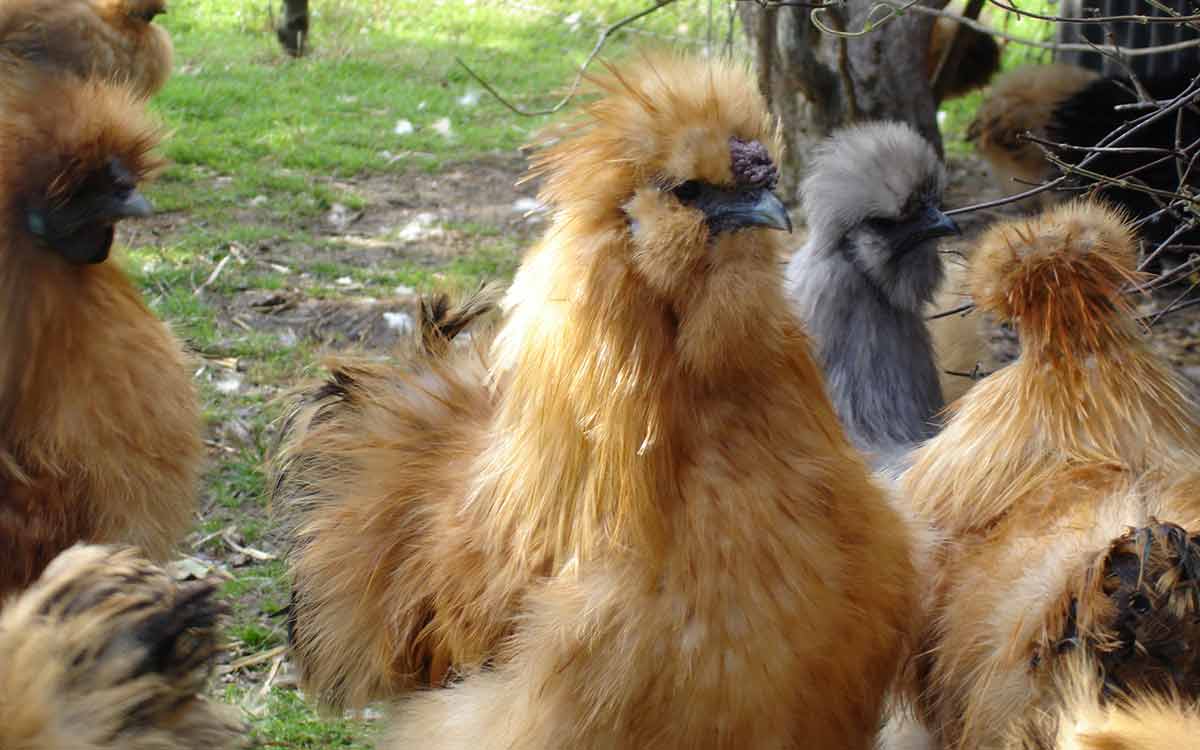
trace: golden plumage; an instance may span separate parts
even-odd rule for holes
[[[915,594],[909,532],[843,436],[804,334],[783,297],[779,238],[759,228],[717,233],[677,189],[695,180],[733,193],[742,189],[734,151],[779,158],[779,133],[746,70],[724,62],[654,55],[610,70],[576,123],[534,161],[555,218],[542,241],[528,253],[503,303],[504,317],[494,337],[476,333],[472,345],[391,364],[342,367],[300,407],[285,441],[275,502],[293,510],[294,649],[308,687],[336,706],[396,695],[453,670],[463,681],[403,701],[387,747],[602,748],[869,747],[878,724],[883,697],[903,654]]]
[[[0,594],[29,584],[54,555],[78,541],[131,543],[144,548],[153,559],[162,560],[192,524],[202,452],[199,407],[180,344],[146,306],[137,290],[114,262],[70,262],[61,247],[82,237],[104,257],[112,243],[112,218],[89,223],[69,238],[40,236],[46,217],[98,198],[135,196],[129,184],[148,177],[161,165],[153,150],[162,135],[134,94],[112,85],[47,75],[9,78],[0,88],[0,221],[4,222],[4,241],[0,249],[0,346],[5,355],[0,367],[0,545],[6,562],[0,570]],[[108,184],[119,172],[121,185]]]
[[[151,21],[155,16],[166,11],[166,0],[7,0],[0,8],[0,54],[46,70],[69,73],[81,77],[96,77],[128,85],[142,96],[151,96],[162,88],[170,74],[173,52],[170,36],[161,26]]]
[[[212,580],[179,584],[132,550],[80,545],[60,554],[31,588],[7,602],[0,612],[0,746],[8,750],[227,750],[241,745],[242,726],[229,709],[212,704],[202,697],[218,648],[217,623],[224,609],[212,598],[218,584]]]
[[[1022,342],[1021,358],[973,387],[954,407],[943,432],[916,452],[912,467],[900,480],[905,494],[945,539],[934,558],[930,616],[917,672],[924,718],[943,748],[1069,748],[1053,740],[1081,711],[1108,712],[1114,696],[1093,690],[1083,703],[1063,686],[1084,684],[1095,663],[1102,663],[1111,679],[1116,669],[1141,676],[1163,668],[1139,650],[1196,642],[1187,538],[1172,531],[1173,552],[1166,545],[1163,522],[1200,530],[1200,430],[1193,407],[1172,368],[1149,349],[1123,298],[1123,282],[1135,277],[1133,236],[1122,216],[1096,203],[1070,203],[1035,218],[995,226],[981,240],[972,265],[972,291],[978,306],[1018,325]],[[1122,598],[1118,573],[1131,527],[1144,541],[1135,579],[1160,591],[1136,617],[1160,618],[1155,633],[1129,628],[1129,598]],[[1183,680],[1169,687],[1140,677],[1124,684],[1135,706],[1171,690],[1196,691],[1200,686],[1191,659],[1169,660]]]

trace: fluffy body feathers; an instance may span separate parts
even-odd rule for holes
[[[988,162],[1001,189],[1006,195],[1023,192],[1051,175],[1051,169],[1038,145],[1019,137],[1028,132],[1044,138],[1058,106],[1099,78],[1095,72],[1066,64],[1021,67],[1005,73],[994,81],[968,129],[968,138],[973,141],[977,150]],[[1046,205],[1053,197],[1043,192],[1036,201]]]
[[[217,651],[217,620],[223,609],[212,599],[217,583],[208,581],[179,584],[132,550],[80,545],[58,556],[32,588],[9,601],[0,612],[0,746],[10,750],[222,750],[239,746],[243,728],[231,714],[201,698]]]
[[[574,128],[535,161],[555,217],[543,240],[528,253],[503,303],[504,318],[489,348],[467,346],[364,369],[337,367],[329,384],[300,408],[286,441],[276,502],[295,510],[295,650],[308,686],[336,705],[390,696],[441,677],[448,666],[458,678],[449,689],[422,692],[401,702],[388,748],[868,747],[878,724],[882,700],[903,650],[914,586],[908,532],[844,437],[799,323],[789,314],[779,275],[780,243],[760,225],[783,226],[767,192],[779,146],[777,131],[746,71],[724,64],[656,56],[612,70]]]
[[[199,409],[180,344],[144,304],[137,290],[113,262],[101,262],[111,248],[115,215],[139,199],[132,183],[153,173],[160,163],[152,150],[161,136],[132,93],[101,83],[46,76],[9,79],[0,95],[0,215],[6,234],[0,253],[0,350],[6,352],[0,370],[0,543],[7,555],[0,576],[0,593],[27,585],[56,554],[78,541],[135,543],[160,561],[191,525],[201,453]],[[67,260],[62,246],[86,248],[88,259]],[[51,231],[66,222],[62,235]]]
[[[906,494],[946,539],[935,559],[932,614],[918,668],[924,717],[942,747],[1021,748],[1087,747],[1071,722],[1125,716],[1112,693],[1095,689],[1094,666],[1103,663],[1107,674],[1147,675],[1163,668],[1157,660],[1172,649],[1191,649],[1197,636],[1186,533],[1181,553],[1168,551],[1161,521],[1200,530],[1200,434],[1192,405],[1170,367],[1148,349],[1126,307],[1121,288],[1133,275],[1135,252],[1132,235],[1122,216],[1096,204],[1070,203],[1034,219],[996,226],[981,239],[972,274],[973,293],[979,306],[1017,324],[1023,341],[1020,359],[976,385],[956,405],[943,431],[916,452],[912,467],[901,479]],[[1173,685],[1139,677],[1123,684],[1131,705],[1174,705],[1171,690],[1194,702],[1197,670],[1189,658],[1165,657],[1184,679]],[[1126,552],[1131,527],[1141,539],[1162,540],[1137,545],[1132,590],[1158,591],[1134,614],[1158,625],[1148,630],[1128,627],[1130,601],[1118,556]]]
[[[855,445],[883,465],[894,461],[912,446],[936,433],[943,402],[933,343],[923,317],[944,275],[935,237],[958,230],[939,211],[945,180],[944,170],[932,147],[908,126],[897,123],[874,123],[843,129],[816,150],[802,192],[810,230],[808,241],[790,260],[787,270],[788,290],[816,345],[835,407]]]
[[[171,71],[173,50],[169,34],[151,19],[167,10],[165,0],[8,0],[0,9],[0,54],[52,71],[69,73],[82,77],[98,77],[115,82],[127,84],[143,96],[151,96],[163,86]]]

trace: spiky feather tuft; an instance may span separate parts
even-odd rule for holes
[[[1019,326],[1025,346],[1047,351],[1095,351],[1110,342],[1115,334],[1128,331],[1130,307],[1121,289],[1136,278],[1134,232],[1122,213],[1095,202],[1070,202],[1030,220],[1013,221],[993,227],[983,238],[973,263],[970,282],[977,306]]]

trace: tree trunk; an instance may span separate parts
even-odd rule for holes
[[[283,0],[283,14],[280,24],[276,30],[277,37],[280,43],[287,52],[293,56],[300,56],[304,54],[308,42],[309,22],[309,15],[308,0]]]
[[[794,6],[763,6],[749,2],[741,4],[741,17],[755,52],[759,83],[774,112],[781,118],[788,150],[781,192],[792,201],[805,168],[805,155],[815,142],[829,135],[835,128],[855,122],[884,119],[908,122],[942,154],[942,143],[936,120],[936,106],[924,63],[933,17],[910,12],[892,19],[869,34],[847,38],[824,33],[810,21],[811,9]],[[875,0],[848,0],[843,7],[832,7],[819,19],[832,29],[852,32],[863,29]],[[922,0],[939,8],[944,3],[939,0]]]

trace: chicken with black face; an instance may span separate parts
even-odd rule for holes
[[[199,407],[181,345],[144,303],[139,292],[110,256],[117,222],[152,210],[137,187],[162,165],[155,151],[162,129],[148,117],[139,95],[127,88],[16,66],[0,82],[0,235],[0,413],[0,549],[5,550],[5,564],[0,567],[0,594],[27,586],[54,556],[77,541],[140,545],[155,561],[165,559],[193,521],[201,454]]]
[[[65,199],[42,195],[43,200],[36,199],[27,209],[29,232],[41,240],[48,251],[57,253],[73,264],[91,264],[104,262],[108,258],[115,236],[115,223],[123,219],[148,216],[153,214],[152,204],[136,189],[138,178],[115,156],[86,176],[82,183]]]
[[[933,343],[924,319],[925,310],[943,280],[944,266],[938,251],[938,239],[959,233],[957,225],[940,209],[946,174],[932,147],[908,126],[896,123],[874,123],[840,130],[817,150],[802,191],[810,232],[808,242],[792,257],[787,270],[789,293],[815,340],[838,413],[858,448],[871,454],[878,467],[895,461],[916,443],[936,433],[938,414],[944,405]]]

